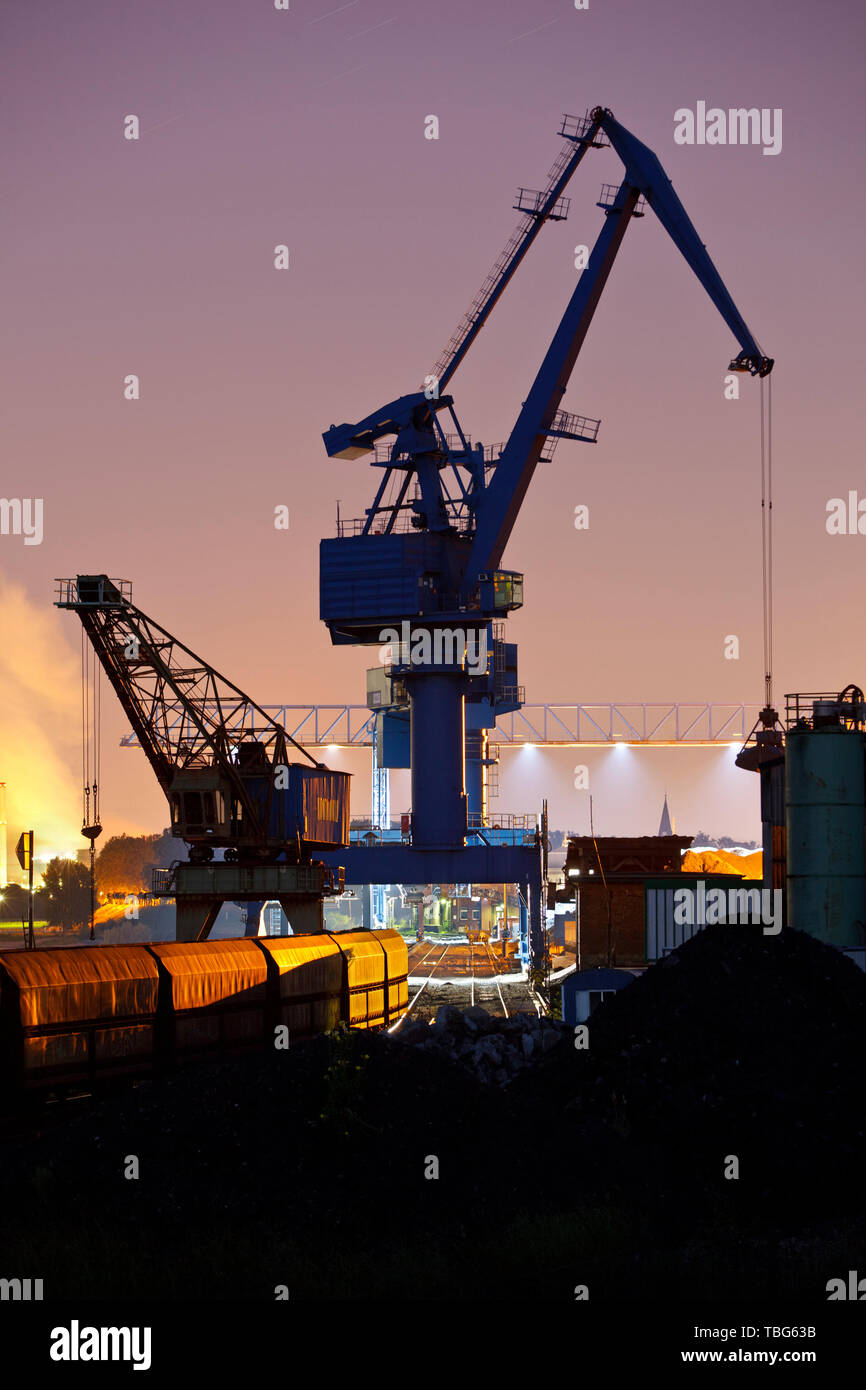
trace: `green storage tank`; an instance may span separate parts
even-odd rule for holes
[[[839,718],[839,705],[834,709],[830,701],[815,701],[811,719],[802,719],[788,730],[786,745],[787,901],[788,925],[813,935],[841,950],[866,945],[866,738],[863,729]]]

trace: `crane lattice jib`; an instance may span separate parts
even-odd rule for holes
[[[130,583],[100,575],[58,580],[57,607],[75,610],[164,792],[168,795],[176,771],[216,766],[230,779],[252,826],[261,820],[232,756],[240,741],[252,740],[264,747],[271,766],[287,764],[287,743],[291,743],[315,768],[322,765],[242,691],[132,603]]]
[[[564,191],[588,149],[600,145],[597,140],[602,114],[598,107],[595,113],[582,118],[564,116],[560,133],[566,141],[549,171],[544,190],[533,197],[532,204],[521,208],[527,218],[518,225],[489,272],[477,294],[436,363],[432,373],[440,393],[444,391],[542,227],[550,220],[557,220],[557,211]]]

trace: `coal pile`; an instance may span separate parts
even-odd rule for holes
[[[708,1193],[728,1210],[738,1203],[752,1214],[769,1218],[796,1210],[804,1215],[862,1206],[862,1176],[866,1152],[863,1059],[866,1048],[866,976],[838,951],[803,933],[787,930],[773,938],[749,927],[708,927],[597,1009],[589,1022],[589,1049],[555,1056],[532,1081],[534,1092],[584,1118],[601,1120],[641,1151],[641,1169],[646,1186],[668,1192],[675,1173],[676,1202],[683,1211],[706,1204]],[[727,1156],[739,1159],[739,1179],[723,1177]]]

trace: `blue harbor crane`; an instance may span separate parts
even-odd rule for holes
[[[375,712],[378,767],[411,767],[411,823],[398,842],[351,846],[340,853],[348,882],[515,882],[522,886],[524,951],[535,968],[543,960],[542,900],[546,827],[533,832],[490,827],[485,792],[490,762],[488,734],[498,716],[521,708],[516,645],[505,641],[505,618],[523,603],[523,574],[502,567],[505,550],[537,465],[549,459],[560,439],[596,443],[600,421],[564,409],[563,397],[627,227],[649,207],[662,223],[728,325],[740,348],[727,370],[765,377],[772,368],[734,303],[656,156],[604,108],[595,107],[583,117],[564,116],[559,132],[564,144],[541,191],[519,188],[514,206],[523,217],[422,388],[393,400],[354,423],[333,424],[322,436],[330,458],[366,460],[382,474],[372,504],[360,520],[338,519],[338,535],[320,542],[320,613],[334,644],[391,646],[391,662],[368,675],[368,703]],[[505,444],[486,447],[463,431],[447,387],[544,224],[566,218],[570,202],[564,192],[587,151],[610,144],[625,169],[620,185],[604,185],[598,204],[604,214],[603,226]]]

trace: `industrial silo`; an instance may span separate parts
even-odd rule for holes
[[[839,696],[789,696],[789,721],[793,702],[794,719],[789,724],[786,742],[787,924],[844,950],[866,945],[866,845],[863,838],[866,819],[866,776],[864,770],[866,708],[860,689],[851,686]]]

